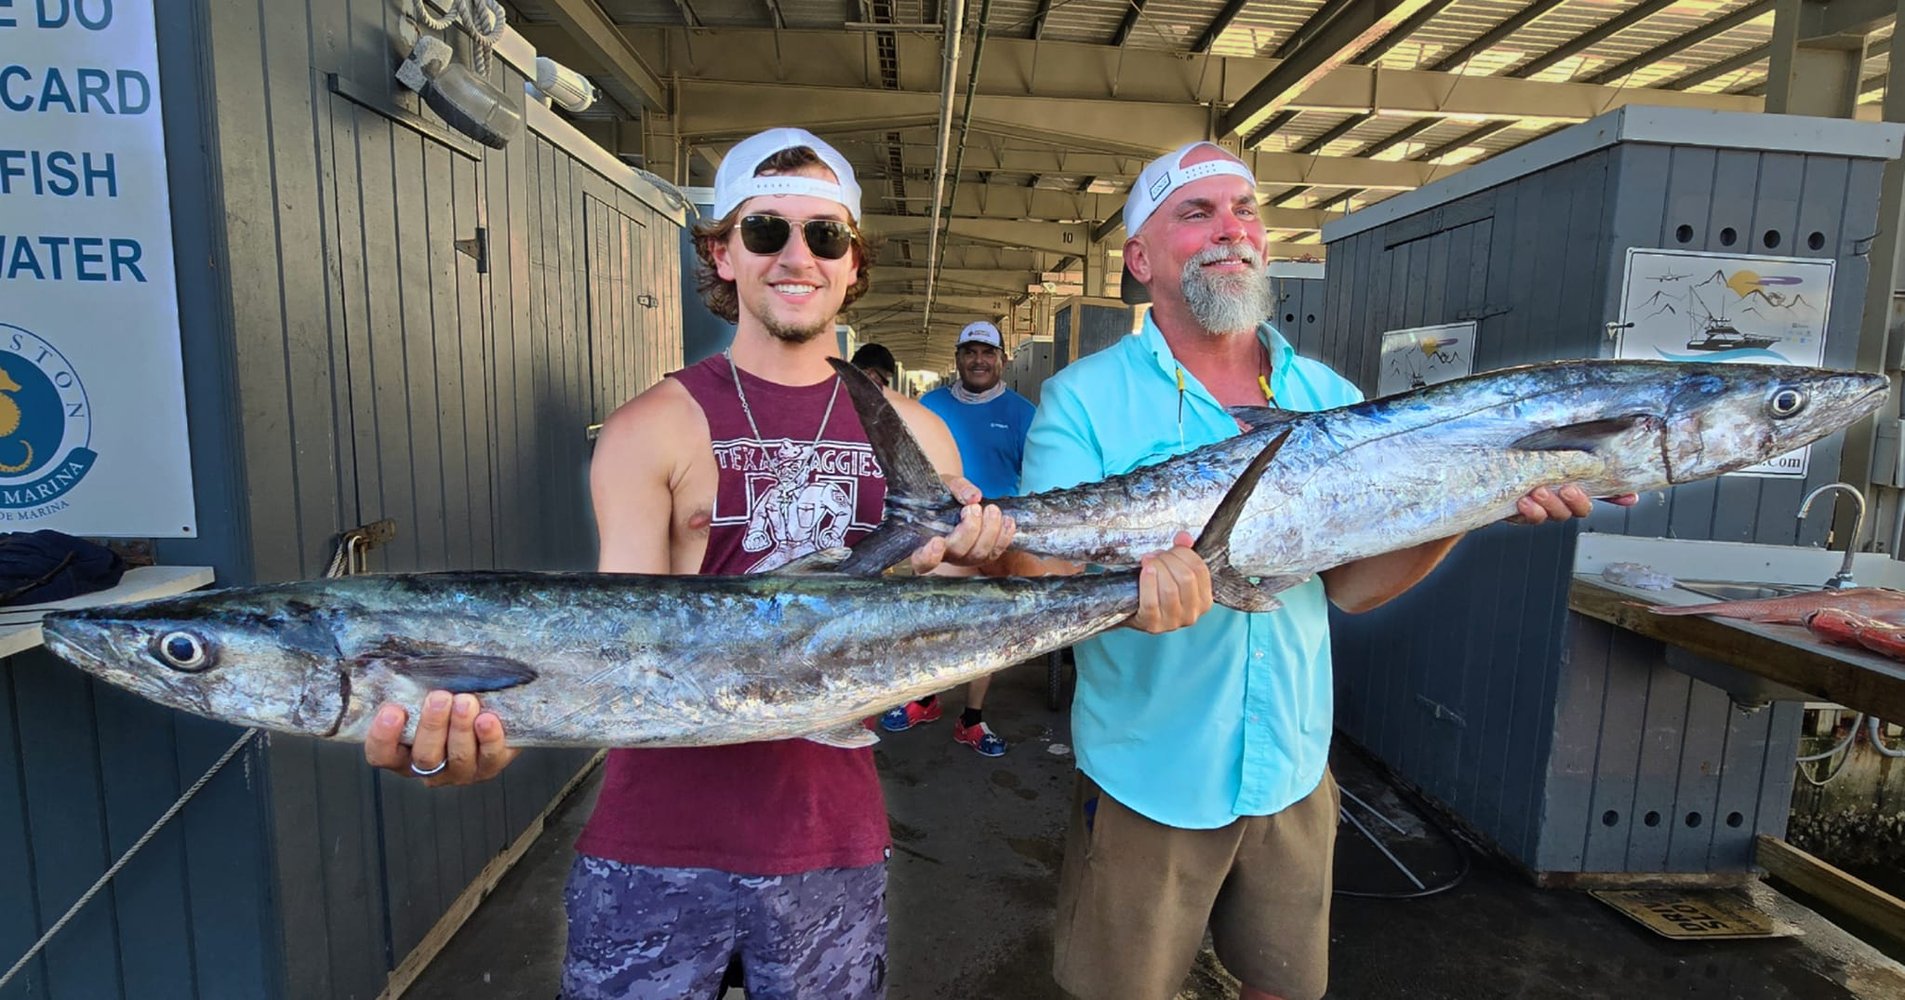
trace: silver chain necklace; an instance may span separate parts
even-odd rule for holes
[[[743,387],[730,350],[722,352],[729,363],[730,370],[740,403],[756,442],[765,448],[766,442],[756,422]],[[841,385],[840,377],[836,375],[834,379],[834,386],[828,404],[809,450],[810,455],[816,450],[828,424],[836,402]],[[785,460],[778,460],[775,464],[784,464]]]

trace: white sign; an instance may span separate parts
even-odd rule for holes
[[[1835,263],[1829,259],[1734,255],[1629,248],[1627,254],[1617,358],[1821,366]],[[1810,446],[1739,471],[1734,474],[1801,478],[1807,474]]]
[[[152,0],[0,0],[0,532],[51,528],[79,536],[187,537],[196,531],[186,423],[167,178]]]
[[[1473,373],[1473,353],[1477,324],[1473,321],[1390,331],[1382,335],[1377,396],[1388,396],[1467,375]]]

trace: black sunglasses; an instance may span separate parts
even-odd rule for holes
[[[828,260],[836,260],[846,256],[853,244],[856,235],[848,224],[830,219],[809,219],[800,224],[806,246],[815,257]],[[750,252],[759,255],[772,255],[780,252],[787,244],[792,228],[791,220],[775,215],[747,215],[740,220],[740,230],[744,247]]]

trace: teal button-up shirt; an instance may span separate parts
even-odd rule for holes
[[[1122,627],[1077,644],[1078,679],[1073,709],[1073,738],[1080,768],[1119,802],[1160,823],[1183,828],[1218,828],[1241,816],[1270,815],[1312,792],[1324,773],[1332,728],[1333,699],[1327,607],[1321,580],[1315,577],[1278,595],[1284,608],[1251,615],[1216,605],[1192,627],[1157,636]],[[1045,383],[1025,448],[1020,491],[1030,493],[1100,480],[1240,434],[1235,420],[1188,371],[1182,371],[1162,335],[1147,315],[1141,332],[1067,367]],[[1257,331],[1272,360],[1271,389],[1278,407],[1312,412],[1362,401],[1357,388],[1320,362],[1301,357],[1268,322]],[[1189,523],[1183,527],[1195,537],[1204,526]]]

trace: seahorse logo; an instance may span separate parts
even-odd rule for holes
[[[84,480],[99,456],[91,449],[91,406],[78,372],[54,343],[22,327],[0,321],[0,521],[19,520],[11,511],[30,511],[35,518],[64,509],[63,498]]]
[[[21,391],[23,387],[0,367],[0,445],[13,436],[20,429],[22,414],[19,405],[9,394]],[[24,471],[33,465],[33,449],[31,441],[21,440],[17,443],[25,450],[23,460],[15,465],[0,461],[0,474],[13,475]]]

